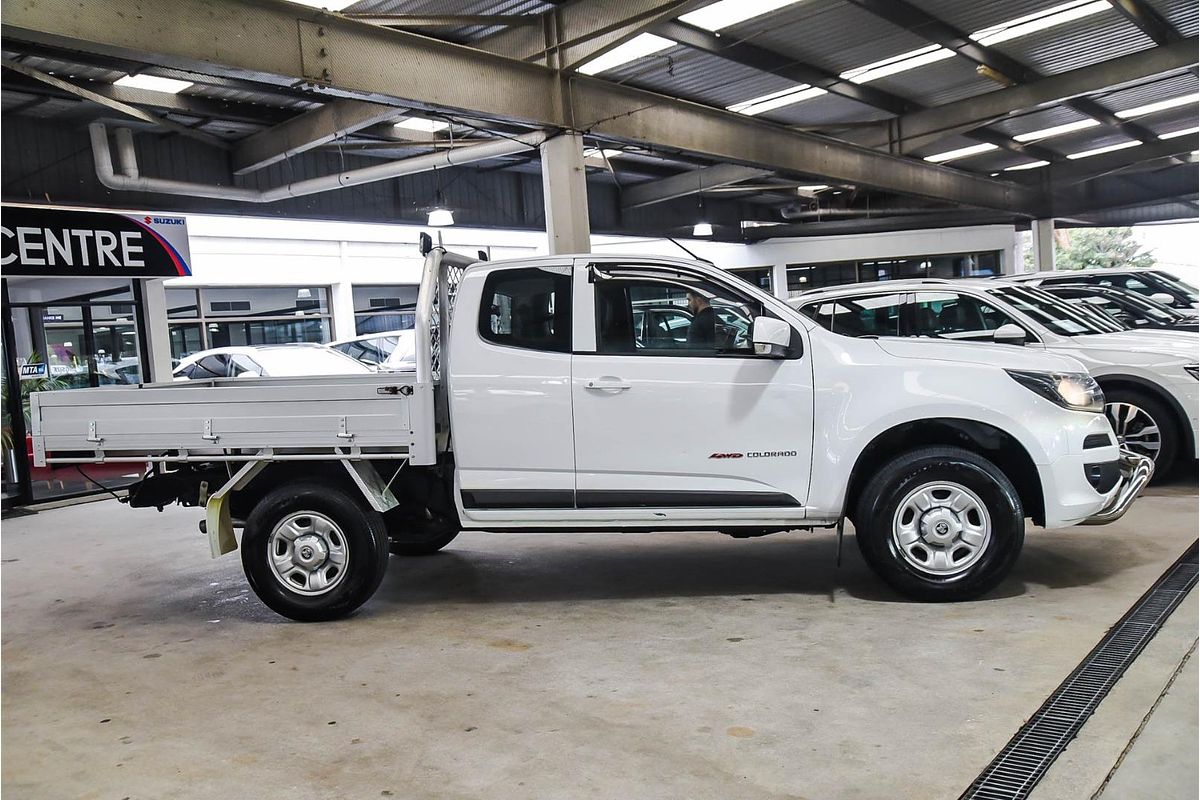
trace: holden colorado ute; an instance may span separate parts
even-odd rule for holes
[[[716,531],[739,538],[852,523],[862,555],[878,575],[906,597],[922,600],[960,600],[978,597],[1002,581],[1021,551],[1027,517],[1045,529],[1111,521],[1124,513],[1154,471],[1150,459],[1120,450],[1105,414],[1103,393],[1077,360],[1013,347],[897,339],[849,338],[829,332],[769,294],[707,263],[658,257],[563,255],[499,262],[475,262],[426,243],[416,322],[416,372],[281,378],[243,377],[33,395],[31,410],[36,464],[147,463],[147,471],[125,499],[133,507],[202,506],[213,557],[238,549],[249,584],[267,606],[297,621],[327,620],[348,615],[376,592],[392,554],[417,557],[442,549],[461,531]],[[639,308],[687,307],[688,331],[656,336],[634,320]]]

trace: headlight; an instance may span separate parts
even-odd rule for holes
[[[1103,391],[1092,377],[1085,373],[1059,373],[1006,370],[1009,375],[1020,384],[1049,400],[1068,409],[1101,413],[1104,409],[1104,398]]]
[[[1200,364],[1192,364],[1184,366],[1185,371],[1189,374],[1195,379],[1200,380]]]

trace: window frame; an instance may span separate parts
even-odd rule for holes
[[[574,269],[568,265],[547,265],[531,266],[527,265],[491,269],[485,276],[480,298],[476,328],[476,334],[480,341],[491,346],[536,353],[565,355],[570,356],[574,351],[574,321],[575,317],[574,300]],[[497,335],[491,329],[491,304],[488,296],[496,294],[495,285],[504,276],[519,273],[541,273],[563,279],[565,287],[566,329],[565,335],[567,340],[565,349],[536,347],[498,340],[492,337]],[[564,272],[554,270],[564,267],[568,270]]]
[[[683,349],[653,349],[645,348],[631,352],[609,352],[601,350],[601,316],[599,312],[600,298],[594,287],[597,282],[613,280],[629,283],[645,277],[645,273],[659,273],[676,278],[688,279],[711,284],[742,299],[744,303],[759,306],[759,316],[765,316],[786,322],[791,329],[790,354],[783,359],[767,360],[799,360],[804,356],[803,338],[793,322],[778,315],[766,304],[739,288],[703,272],[689,269],[684,265],[635,262],[606,262],[588,262],[586,266],[588,283],[594,288],[590,293],[594,350],[586,352],[575,351],[575,355],[595,355],[613,357],[694,358],[729,359],[763,359],[753,349],[753,319],[749,332],[752,347],[747,351],[708,352]],[[598,271],[604,274],[603,278],[596,277]],[[757,288],[742,279],[737,278],[741,282]]]

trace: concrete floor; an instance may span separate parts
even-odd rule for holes
[[[236,555],[210,561],[195,510],[133,511],[106,500],[4,521],[2,543],[3,793],[14,798],[534,798],[847,798],[956,798],[1100,637],[1198,535],[1195,491],[1174,487],[1143,498],[1118,525],[1050,533],[1032,530],[1013,576],[987,600],[950,606],[902,602],[869,573],[849,539],[842,568],[835,569],[833,535],[796,533],[738,542],[715,534],[605,535],[463,535],[439,557],[394,561],[380,593],[351,620],[321,625],[292,624],[267,611],[247,590]],[[1197,727],[1194,660],[1146,720],[1197,637],[1197,601],[1192,593],[1039,786],[1033,798],[1090,798],[1109,779],[1103,799],[1195,797]]]

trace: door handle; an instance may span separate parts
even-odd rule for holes
[[[631,389],[631,384],[619,378],[607,376],[598,379],[588,380],[585,384],[585,388],[598,391],[621,391]]]

